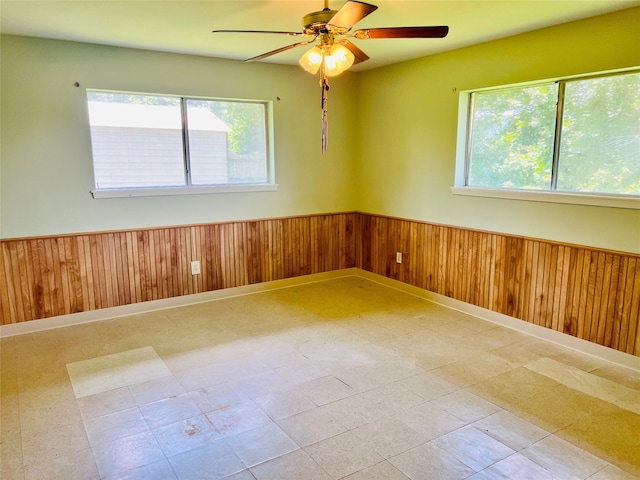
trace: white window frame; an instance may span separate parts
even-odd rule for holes
[[[267,181],[259,183],[241,183],[235,184],[231,183],[207,185],[194,185],[150,187],[114,188],[95,188],[95,167],[93,161],[93,150],[92,154],[92,172],[94,188],[90,192],[94,199],[184,195],[190,195],[276,191],[279,185],[275,181],[274,125],[273,120],[273,102],[269,100],[246,99],[211,97],[203,97],[197,96],[123,91],[87,88],[86,92],[98,92],[133,95],[144,95],[177,98],[183,100],[197,100],[231,102],[256,103],[265,105],[266,150],[267,158]],[[88,95],[84,101],[88,102]]]
[[[452,194],[464,196],[483,197],[540,202],[586,205],[640,210],[640,195],[584,192],[572,192],[553,190],[544,190],[514,189],[470,186],[466,184],[467,180],[469,131],[472,93],[495,90],[501,90],[514,87],[520,88],[554,82],[564,81],[625,73],[638,72],[638,67],[589,74],[540,80],[509,85],[461,91],[459,95],[456,153],[454,184],[451,188]]]

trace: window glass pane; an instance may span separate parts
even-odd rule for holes
[[[263,183],[267,182],[266,112],[264,104],[260,103],[215,101],[188,99],[187,104],[189,151],[191,170],[191,180],[193,185],[222,184]]]
[[[640,73],[634,73],[570,82],[566,84],[557,188],[561,190],[636,194],[640,194]]]
[[[185,182],[182,135],[180,98],[88,91],[88,104],[96,188],[123,188],[138,187],[183,186]]]
[[[551,176],[554,140],[557,93],[557,84],[553,83],[531,87],[506,89],[497,91],[478,92],[474,94],[474,108],[472,114],[472,131],[469,167],[468,185],[474,186],[531,189],[549,189],[551,184]]]

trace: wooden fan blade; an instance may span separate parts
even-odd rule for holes
[[[352,32],[354,38],[362,40],[367,39],[390,38],[444,38],[448,34],[449,28],[448,26],[424,26],[422,27],[401,27],[381,28],[363,29]]]
[[[346,40],[342,40],[335,42],[344,46],[348,49],[353,53],[355,58],[354,64],[356,64],[363,62],[369,59],[368,55],[366,55],[363,51],[350,41]]]
[[[255,61],[263,59],[282,52],[301,46],[307,45],[313,42],[315,38],[314,39],[289,45],[269,52],[263,54],[258,56],[247,59],[245,62]]]
[[[342,6],[330,20],[327,25],[333,27],[345,29],[349,30],[354,25],[377,9],[377,6],[354,0],[349,0],[346,4]]]
[[[276,31],[248,30],[213,30],[212,33],[256,33],[275,34],[279,34],[293,36],[308,36],[307,34],[299,32]]]

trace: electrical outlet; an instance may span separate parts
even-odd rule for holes
[[[192,261],[191,264],[191,271],[192,275],[196,275],[201,273],[200,265],[200,261]]]
[[[402,262],[402,252],[397,252],[396,255],[396,263],[401,264]]]

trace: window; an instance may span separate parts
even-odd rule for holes
[[[464,93],[467,100],[463,171],[458,164],[456,186],[493,190],[518,190],[575,195],[604,196],[619,195],[637,200],[640,195],[640,72],[634,71],[602,76],[585,77]]]
[[[269,122],[269,102],[218,100],[88,90],[87,94],[95,183],[94,197],[150,195],[181,193],[199,193],[211,191],[225,187],[221,191],[274,189],[261,187],[274,187]]]

